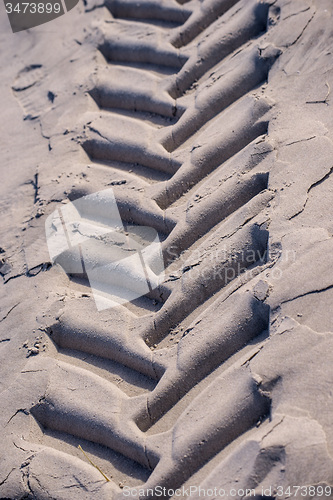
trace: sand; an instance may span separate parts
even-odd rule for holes
[[[1,275],[0,390],[1,416],[0,499],[66,499],[178,498],[177,487],[183,498],[231,498],[242,499],[333,498],[333,400],[332,396],[333,298],[333,115],[331,110],[333,10],[330,0],[181,0],[88,0],[52,22],[13,35],[3,6],[1,13],[1,208],[0,271]],[[62,248],[50,256],[47,237],[55,228],[54,214],[67,214],[76,205],[80,210],[71,221],[73,233],[90,236],[80,251]],[[117,285],[110,277],[109,251],[115,241],[123,253],[135,249],[132,259],[117,264]],[[114,194],[123,227],[109,240],[105,234]],[[151,287],[142,293],[141,261],[135,259],[140,245]],[[157,234],[160,245],[150,246]]]

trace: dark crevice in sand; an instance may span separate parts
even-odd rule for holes
[[[19,301],[18,303],[17,303],[9,309],[7,313],[2,318],[0,321],[1,322],[5,320],[8,316],[20,303]],[[9,338],[8,340],[10,340]]]
[[[282,21],[284,21],[290,18],[298,15],[302,13],[306,12],[312,8],[310,6],[304,9],[291,14],[287,16],[282,18]]]
[[[9,477],[12,473],[12,471],[13,473],[15,469],[16,471],[16,468],[12,468],[11,470],[1,482],[0,480],[0,486],[2,486],[7,481]]]
[[[286,48],[289,48],[297,43],[303,35],[306,30],[310,24],[311,22],[314,18],[316,14],[315,12],[310,19],[308,21],[304,27],[301,32],[296,39],[292,42],[286,45]]]
[[[38,183],[38,171],[37,171],[34,176],[34,178],[31,182],[32,185],[34,189],[34,204],[36,204],[39,200],[39,191],[40,187]]]
[[[324,104],[329,105],[329,104],[328,100],[331,92],[330,86],[327,81],[325,84],[327,87],[327,93],[324,99],[318,100],[306,101],[306,104]]]
[[[297,299],[305,297],[309,295],[318,294],[325,292],[333,288],[333,284],[329,286],[322,289],[312,290],[303,294],[301,294],[292,298],[281,302],[281,304],[283,304],[291,302]]]
[[[26,272],[24,272],[19,274],[11,276],[10,276],[7,278],[4,277],[4,279],[3,283],[6,284],[10,281],[21,277],[24,276],[26,276]]]
[[[295,144],[303,142],[306,142],[316,138],[316,136],[311,136],[311,137],[303,139],[302,139],[288,143],[287,143],[283,146],[285,147]]]
[[[330,177],[333,172],[333,167],[332,167],[327,174],[326,174],[320,179],[314,183],[308,188],[307,193],[306,201],[304,203],[303,207],[295,214],[291,217],[288,219],[290,220],[294,219],[304,211],[307,205],[309,199],[309,195],[311,191],[311,190],[320,185],[324,182]]]
[[[28,416],[29,412],[26,408],[22,409],[23,408],[19,409],[11,416],[9,420],[8,420],[6,425],[7,425],[11,422],[13,418],[15,418],[18,413],[23,413]]]

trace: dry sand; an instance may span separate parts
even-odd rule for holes
[[[333,217],[333,116],[332,112],[333,70],[333,6],[330,0],[107,0],[106,5],[89,0],[55,21],[14,35],[1,4],[1,221],[1,317],[0,356],[1,412],[0,495],[1,499],[121,499],[128,488],[193,488],[192,498],[202,498],[194,487],[223,489],[237,499],[251,498],[245,489],[255,489],[255,499],[333,498]],[[130,226],[148,226],[159,232],[166,269],[164,281],[145,297],[98,312],[88,281],[82,276],[68,276],[59,262],[51,265],[45,234],[45,219],[66,202],[113,187],[122,220]],[[106,257],[97,245],[91,249],[90,257],[97,266]],[[128,268],[124,285],[136,281],[136,268]],[[87,208],[87,220],[93,224],[100,207]],[[322,494],[319,486],[332,486]],[[296,485],[305,487],[294,496]]]

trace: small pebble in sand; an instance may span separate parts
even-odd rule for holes
[[[39,353],[39,348],[35,347],[31,347],[33,348],[28,349],[27,357],[30,357],[32,355],[38,355]]]

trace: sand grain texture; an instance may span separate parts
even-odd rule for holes
[[[121,499],[123,488],[192,487],[255,490],[255,498],[286,499],[291,495],[276,496],[277,486],[333,485],[332,355],[333,349],[333,221],[332,217],[333,119],[330,94],[333,87],[333,9],[330,0],[188,0],[109,0],[104,4],[89,0],[49,24],[13,35],[1,6],[2,127],[1,144],[2,157],[0,271],[2,276],[0,357],[1,411],[0,499]],[[129,227],[149,226],[159,233],[166,270],[164,282],[141,299],[98,312],[86,276],[67,276],[60,264],[67,254],[51,266],[44,229],[46,218],[66,202],[112,187],[123,222]],[[89,259],[98,265],[105,261],[105,249],[97,245],[90,247]],[[86,226],[93,224],[101,208],[92,204],[85,213]],[[78,449],[79,445],[108,478],[108,482]],[[127,269],[129,287],[137,280],[135,268]],[[272,487],[272,496],[262,496],[262,490]],[[318,498],[309,493],[295,498]],[[237,499],[251,498],[239,492]]]

